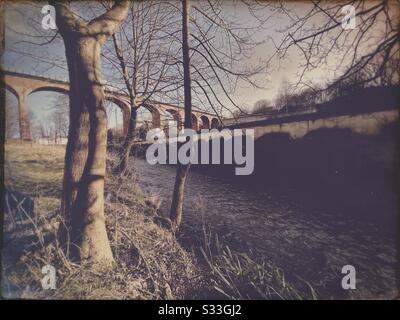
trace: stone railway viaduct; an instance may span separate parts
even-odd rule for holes
[[[20,139],[31,140],[31,135],[27,99],[28,95],[35,92],[44,91],[49,91],[68,94],[69,90],[69,83],[64,81],[51,79],[42,76],[32,75],[9,71],[4,71],[4,80],[6,89],[15,95],[18,102],[20,133]],[[178,123],[178,128],[182,127],[184,115],[184,111],[183,107],[173,105],[155,101],[150,101],[143,105],[152,115],[152,127],[155,128],[161,127],[161,115],[168,115]],[[130,105],[128,95],[105,89],[106,99],[113,102],[122,110],[123,118],[123,132],[127,132],[130,114]],[[216,128],[220,126],[218,118],[213,114],[197,110],[193,110],[192,115],[193,129],[198,130],[202,128]]]
[[[389,103],[389,97],[384,97],[376,103],[374,100],[373,107],[343,108],[308,108],[285,113],[277,113],[269,115],[248,117],[237,119],[224,119],[223,126],[229,129],[240,129],[253,128],[256,140],[266,135],[276,133],[286,133],[293,139],[302,138],[310,132],[321,129],[349,129],[356,133],[371,135],[377,135],[383,126],[390,123],[398,123],[399,117],[398,100]],[[20,135],[21,139],[31,139],[27,102],[27,96],[33,92],[44,91],[53,91],[68,94],[69,84],[63,81],[50,79],[34,75],[30,75],[9,71],[5,71],[4,79],[6,88],[17,97],[19,110]],[[182,107],[155,101],[151,101],[143,106],[152,114],[152,124],[154,128],[161,127],[161,116],[170,115],[178,124],[178,128],[181,128],[184,111]],[[222,128],[221,124],[215,115],[197,110],[192,110],[193,129],[198,130],[204,128]],[[126,134],[130,112],[129,96],[106,89],[106,99],[113,102],[121,108],[123,115],[123,129]]]

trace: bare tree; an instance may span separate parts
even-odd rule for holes
[[[235,93],[240,86],[245,85],[259,88],[263,86],[265,80],[257,79],[257,76],[267,71],[264,62],[255,63],[251,60],[255,49],[263,41],[256,40],[254,34],[260,30],[266,19],[257,19],[251,23],[241,21],[230,14],[229,5],[237,5],[243,14],[247,12],[254,13],[256,8],[265,9],[266,5],[260,5],[255,2],[240,1],[236,3],[227,3],[220,0],[214,1],[197,1],[193,3],[190,18],[191,31],[190,35],[191,39],[190,53],[192,74],[192,106],[199,106],[204,110],[214,113],[218,116],[221,123],[223,123],[221,115],[224,113],[232,115],[234,110],[243,109],[236,100]],[[175,65],[181,66],[183,62],[178,54],[173,61]],[[179,70],[181,77],[183,72]]]
[[[182,53],[182,60],[178,55],[173,58],[173,65],[182,66],[183,70],[178,69],[178,73],[183,79],[185,118],[185,128],[192,128],[191,111],[194,104],[203,106],[204,109],[209,108],[219,117],[221,123],[223,123],[221,116],[224,111],[234,115],[233,110],[237,109],[241,113],[246,113],[243,109],[235,100],[234,95],[239,85],[244,83],[258,88],[260,84],[255,80],[255,76],[266,71],[265,65],[245,63],[251,56],[254,49],[260,43],[253,38],[254,32],[260,29],[265,19],[256,18],[257,24],[250,26],[237,21],[226,12],[223,1],[194,2],[190,11],[189,0],[182,0],[182,40],[178,39],[181,43]],[[170,218],[175,232],[179,229],[182,219],[184,192],[186,178],[189,172],[190,164],[186,165],[178,164],[176,177],[170,213]],[[243,10],[248,10],[254,15],[255,3],[239,2]],[[176,37],[176,31],[169,36]]]
[[[262,100],[258,100],[254,105],[252,112],[252,114],[263,114],[267,113],[271,111],[273,107],[273,105],[271,101],[267,99],[260,99]]]
[[[190,129],[192,128],[192,118],[191,75],[190,65],[189,46],[189,39],[190,31],[189,27],[190,5],[189,0],[182,0],[182,49],[183,61],[184,83],[184,102],[185,114],[184,127]],[[182,219],[183,205],[185,181],[190,169],[190,164],[183,165],[178,162],[175,182],[170,214],[173,230],[176,231],[180,226]]]
[[[68,134],[69,120],[68,116],[69,112],[68,107],[68,97],[65,95],[61,95],[55,99],[54,104],[52,108],[51,113],[46,119],[48,130],[49,128],[48,137],[53,136],[55,144],[63,138],[67,138]],[[46,126],[44,123],[43,125],[44,129]]]
[[[283,109],[288,106],[289,106],[292,89],[290,84],[288,80],[287,79],[283,79],[281,83],[277,97],[275,99],[275,105],[277,109]]]
[[[291,49],[296,49],[303,59],[300,66],[302,70],[297,81],[297,85],[308,86],[313,85],[305,80],[305,75],[309,72],[325,65],[329,59],[336,59],[334,70],[342,74],[334,74],[336,78],[331,79],[328,87],[334,86],[338,83],[353,77],[363,71],[368,71],[368,76],[363,78],[361,82],[368,83],[373,82],[387,74],[398,73],[399,67],[399,39],[400,5],[398,1],[377,1],[353,0],[345,3],[341,2],[313,1],[309,4],[302,5],[305,10],[297,10],[297,3],[288,3],[282,2],[275,4],[275,9],[292,22],[281,31],[284,35],[283,40],[276,45],[276,52],[268,62],[273,63],[273,58],[285,59]],[[353,6],[355,15],[355,28],[342,28],[345,22],[343,10],[345,5]]]
[[[253,110],[252,109],[250,106],[241,106],[241,108],[239,109],[235,109],[232,113],[232,117],[235,119],[242,118],[240,117],[245,117],[251,115]]]
[[[119,83],[122,77],[122,86],[129,97],[130,109],[130,116],[128,130],[120,151],[120,160],[116,172],[123,173],[127,167],[130,152],[135,138],[139,108],[150,104],[151,100],[165,92],[175,90],[177,81],[170,72],[171,66],[167,61],[179,51],[173,40],[164,33],[173,26],[176,19],[169,6],[157,1],[132,1],[130,11],[126,20],[118,32],[112,36],[114,50],[106,49],[104,55],[111,67],[120,69],[119,75],[113,77],[114,85]]]
[[[62,211],[65,221],[60,228],[60,238],[62,242],[67,244],[67,249],[79,248],[79,258],[91,263],[92,267],[96,269],[107,269],[112,267],[114,261],[106,231],[104,217],[104,187],[106,151],[107,123],[106,111],[104,105],[105,97],[101,72],[100,57],[101,48],[107,38],[115,32],[128,13],[129,7],[129,1],[116,1],[112,8],[89,22],[84,21],[71,10],[69,2],[56,2],[52,1],[49,3],[55,6],[57,27],[64,41],[69,74],[70,88],[69,99],[70,112],[68,141],[66,149],[62,200]]]
[[[36,113],[35,114],[31,108],[29,111],[28,109],[28,118],[30,122],[31,128],[31,138],[35,139],[49,137],[52,131],[51,127],[48,122],[48,121],[38,117]]]

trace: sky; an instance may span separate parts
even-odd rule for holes
[[[25,73],[39,74],[67,80],[67,72],[65,65],[64,47],[61,38],[58,38],[49,45],[35,45],[23,42],[27,40],[42,43],[49,39],[55,32],[51,30],[43,30],[40,22],[44,16],[40,10],[47,2],[32,2],[20,1],[18,2],[8,2],[6,9],[6,48],[2,63],[5,69],[15,70]],[[255,88],[247,84],[240,83],[233,96],[236,103],[240,106],[246,108],[252,107],[256,101],[263,99],[274,100],[278,93],[283,81],[295,81],[302,70],[300,64],[304,61],[299,51],[293,50],[286,55],[284,60],[273,60],[267,69],[256,76],[256,81],[261,84],[262,88]],[[251,56],[242,63],[261,65],[275,53],[274,43],[279,43],[284,35],[281,31],[290,23],[287,16],[275,14],[254,35],[254,39],[260,43],[252,52]],[[29,96],[28,104],[31,112],[35,114],[37,118],[46,119],[46,113],[51,112],[51,106],[57,94],[49,92],[39,92]],[[237,22],[250,25],[254,23],[254,19],[239,1],[223,1],[223,9],[226,16]],[[325,83],[334,76],[335,66],[335,57],[329,57],[324,65],[307,74],[306,78],[315,83]],[[290,6],[297,15],[301,15],[309,9],[310,4],[305,2],[291,2]],[[259,14],[265,18],[273,12],[266,9]],[[120,112],[116,115],[121,126],[122,116]],[[49,56],[54,62],[54,66],[48,65]],[[115,126],[115,120],[109,121],[111,127]],[[148,118],[147,111],[142,116]],[[195,4],[199,2],[195,0],[191,2]],[[49,37],[44,39],[42,35],[46,35]]]

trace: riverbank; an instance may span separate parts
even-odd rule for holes
[[[58,247],[55,236],[60,220],[59,212],[64,154],[66,149],[62,146],[42,146],[29,143],[14,142],[5,144],[5,180],[6,192],[3,247],[2,256],[2,296],[10,298],[113,299],[179,299],[187,296],[201,286],[201,275],[195,256],[182,248],[170,232],[157,225],[153,220],[157,213],[157,200],[144,194],[128,177],[118,178],[111,174],[107,175],[105,194],[105,210],[107,230],[116,263],[114,270],[106,274],[94,273],[70,261]],[[41,286],[42,267],[47,264],[56,267],[56,290],[43,290]],[[107,161],[108,170],[112,168],[114,159],[110,156]]]
[[[237,182],[233,179],[206,174],[192,169],[186,181],[183,223],[177,239],[187,248],[198,248],[204,241],[204,230],[214,235],[212,243],[216,243],[215,234],[222,247],[229,246],[230,251],[242,254],[269,270],[279,269],[285,275],[285,280],[299,289],[303,298],[312,298],[311,289],[304,281],[308,282],[320,299],[372,299],[383,298],[390,299],[397,296],[396,272],[398,265],[396,257],[396,215],[381,211],[374,213],[391,216],[392,223],[379,223],[367,218],[367,212],[362,209],[353,212],[343,205],[340,198],[334,208],[329,202],[320,207],[310,203],[282,183],[280,189]],[[175,166],[161,165],[149,165],[146,160],[132,157],[131,161],[138,171],[137,182],[144,191],[158,194],[163,200],[160,209],[168,215],[176,170]],[[357,290],[345,290],[341,289],[342,267],[348,264],[355,266],[357,273]],[[309,196],[317,197],[315,192]]]
[[[59,215],[64,148],[60,146],[41,146],[28,143],[6,144],[5,178],[7,187],[17,199],[7,210],[5,228],[5,239],[3,247],[4,274],[1,294],[10,297],[36,298],[123,299],[199,298],[326,299],[394,298],[397,293],[395,278],[396,263],[395,240],[391,232],[363,219],[355,219],[341,211],[312,210],[292,197],[291,193],[252,189],[246,185],[192,171],[187,180],[182,228],[176,238],[167,230],[157,224],[167,217],[176,169],[172,166],[151,166],[144,160],[132,157],[129,163],[134,170],[129,177],[118,179],[111,174],[116,159],[110,154],[107,161],[108,173],[105,192],[107,230],[117,265],[113,272],[106,274],[94,274],[67,260],[54,241]],[[342,277],[341,268],[349,263],[357,268],[357,291],[345,291],[340,286]],[[48,262],[57,268],[57,290],[42,290],[40,283],[42,277],[41,268]]]
[[[281,270],[272,265],[260,264],[243,252],[234,251],[218,241],[218,235],[206,233],[200,245],[184,247],[161,222],[165,221],[160,208],[161,202],[158,195],[143,192],[136,183],[135,173],[122,178],[112,175],[116,159],[112,154],[108,154],[105,194],[105,208],[106,226],[116,264],[114,269],[107,273],[95,273],[69,260],[58,246],[56,234],[61,219],[59,210],[65,146],[43,146],[27,142],[14,142],[5,144],[5,208],[3,232],[1,293],[5,298],[50,299],[161,299],[232,298],[294,299],[315,298],[312,291],[303,296],[287,282]],[[56,289],[44,290],[40,282],[43,278],[42,269],[46,265],[54,266],[56,271]]]

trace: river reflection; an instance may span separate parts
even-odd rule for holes
[[[288,279],[300,278],[306,280],[318,289],[320,298],[391,298],[397,295],[395,276],[396,262],[396,240],[393,223],[391,229],[363,219],[357,219],[342,212],[327,212],[313,208],[292,197],[290,190],[286,193],[255,187],[251,183],[246,184],[206,175],[192,170],[187,180],[182,231],[182,237],[201,239],[203,218],[209,225],[213,233],[217,233],[222,241],[232,248],[249,254],[256,259],[272,262],[283,269]],[[148,192],[160,194],[163,199],[162,209],[168,212],[175,176],[175,167],[164,165],[150,166],[145,160],[134,158],[138,182],[142,189]],[[351,292],[344,292],[340,285],[342,277],[341,268],[348,264],[353,265],[357,272],[357,289]]]

